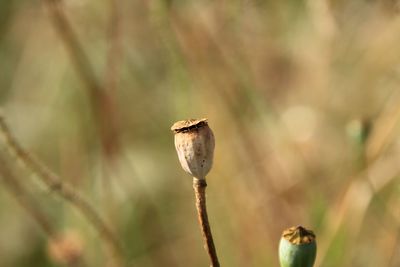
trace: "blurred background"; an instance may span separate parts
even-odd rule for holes
[[[197,221],[191,179],[180,167],[175,150],[170,126],[177,120],[207,117],[216,137],[215,165],[208,176],[207,198],[210,220],[221,265],[231,267],[278,266],[277,248],[282,231],[290,226],[301,225],[314,230],[317,236],[318,253],[316,266],[375,266],[400,266],[400,130],[397,122],[400,116],[400,2],[393,0],[343,0],[265,1],[249,0],[211,1],[149,0],[145,1],[111,0],[102,1],[86,0],[2,0],[0,4],[0,101],[3,115],[13,135],[23,147],[85,197],[110,226],[122,245],[127,266],[151,267],[155,266],[202,267],[209,265]],[[0,266],[111,266],[107,246],[91,223],[55,191],[49,190],[40,178],[11,153],[3,137],[1,142],[0,235]],[[37,210],[63,241],[53,241],[31,210]],[[64,258],[79,257],[79,263]]]

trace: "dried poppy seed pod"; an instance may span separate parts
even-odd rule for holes
[[[47,247],[47,251],[49,256],[54,262],[58,264],[71,266],[74,265],[78,266],[78,263],[82,260],[84,247],[83,241],[81,237],[77,232],[73,231],[68,231],[57,236],[49,240],[48,246]]]
[[[279,248],[279,258],[281,267],[312,267],[314,264],[316,256],[316,245],[315,236],[313,232],[304,228],[301,225],[296,227],[292,227],[284,231],[281,238]]]
[[[178,121],[172,125],[171,129],[175,134],[175,146],[182,168],[189,174],[198,179],[204,179],[212,167],[215,142],[214,136],[212,131],[209,127],[206,119],[188,119],[190,120]]]

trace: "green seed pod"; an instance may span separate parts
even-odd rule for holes
[[[368,119],[357,119],[350,122],[349,122],[346,128],[347,133],[351,140],[358,145],[365,146],[371,134],[373,126],[371,121]]]
[[[179,160],[183,169],[192,176],[198,179],[204,179],[212,167],[215,142],[213,132],[209,127],[206,119],[189,119],[191,120],[180,121],[176,122],[171,128],[175,135],[175,145]]]
[[[281,238],[279,248],[279,255],[280,263],[281,267],[312,267],[315,261],[317,248],[314,233],[300,226],[292,227],[284,231]]]

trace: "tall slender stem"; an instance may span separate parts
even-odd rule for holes
[[[195,194],[196,202],[196,206],[198,214],[198,219],[201,229],[206,250],[210,258],[211,263],[211,267],[218,267],[220,266],[217,255],[208,218],[206,206],[206,196],[205,192],[207,185],[205,179],[201,179],[193,178],[193,187]]]
[[[9,168],[9,167],[5,160],[0,156],[0,180],[2,180],[7,189],[15,198],[19,203],[30,215],[36,222],[41,228],[45,234],[51,238],[54,238],[56,235],[56,230],[47,216],[39,206],[36,200],[30,196],[28,192],[23,186],[16,178]]]
[[[0,154],[0,179],[4,184],[6,189],[14,196],[17,201],[27,212],[35,221],[40,227],[44,233],[48,236],[49,240],[56,241],[59,237],[57,231],[50,219],[47,215],[43,210],[36,199],[32,196],[21,181],[15,176],[13,172],[8,165],[8,162]],[[76,254],[73,260],[68,260],[65,262],[66,266],[71,267],[82,267],[86,266],[82,254],[78,256]],[[64,259],[67,259],[69,255],[65,255],[68,256]]]
[[[96,75],[94,68],[89,59],[89,57],[79,39],[65,13],[62,0],[43,0],[49,11],[53,25],[69,53],[70,57],[78,75],[86,86],[90,100],[96,126],[99,131],[101,144],[104,151],[107,155],[114,155],[119,147],[118,122],[116,104],[111,91],[105,89],[103,84],[99,80]],[[117,64],[113,62],[109,68]]]
[[[124,266],[124,260],[122,248],[117,237],[114,233],[111,228],[97,211],[84,196],[71,186],[63,181],[58,175],[53,172],[45,165],[26,152],[14,137],[8,127],[4,119],[0,113],[0,137],[3,137],[5,144],[10,151],[10,153],[23,163],[26,167],[38,176],[49,189],[57,194],[81,212],[83,216],[87,219],[98,233],[100,237],[108,247],[111,255],[111,259],[114,264],[118,266]]]

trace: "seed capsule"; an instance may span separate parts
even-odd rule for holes
[[[316,245],[315,236],[313,232],[304,228],[300,226],[292,227],[284,231],[281,238],[279,248],[279,255],[280,263],[281,267],[313,267],[316,256]]]
[[[76,232],[72,231],[67,232],[59,235],[49,240],[47,251],[51,259],[56,263],[62,265],[66,265],[70,266],[74,265],[78,265],[82,258],[84,247],[83,241],[80,235]]]
[[[175,146],[182,168],[189,174],[198,179],[204,179],[212,167],[215,142],[214,136],[212,131],[209,127],[206,119],[188,119],[190,120],[178,121],[172,125],[171,129],[175,134]]]

